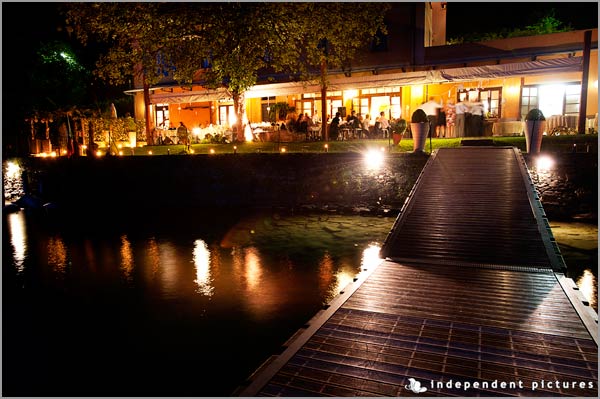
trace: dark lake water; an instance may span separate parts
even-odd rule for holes
[[[3,396],[228,396],[268,357],[279,352],[282,345],[361,271],[376,264],[378,251],[394,222],[394,218],[332,215],[282,215],[275,213],[232,215],[217,210],[191,215],[173,211],[168,215],[139,218],[125,207],[121,214],[104,214],[94,209],[70,222],[41,220],[33,215],[21,212],[5,215],[3,221]],[[569,241],[575,280],[580,284],[597,287],[597,251]],[[569,237],[581,230],[576,228],[563,233]]]

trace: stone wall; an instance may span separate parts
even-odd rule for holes
[[[140,211],[171,210],[178,212],[204,208],[274,208],[346,211],[350,210],[377,213],[398,212],[428,158],[420,154],[398,154],[390,156],[380,170],[375,171],[366,169],[361,153],[332,154],[235,154],[200,156],[113,157],[99,159],[29,159],[29,165],[32,194],[63,208],[119,211],[129,209]]]
[[[381,170],[367,170],[361,153],[304,154],[244,154],[177,156],[46,159],[31,158],[23,162],[28,165],[31,194],[64,209],[101,214],[105,212],[167,212],[182,213],[205,208],[280,208],[292,210],[351,212],[394,215],[398,213],[428,159],[428,155],[407,153],[390,155]],[[554,155],[556,162],[554,169],[548,172],[535,170],[534,157],[525,156],[546,212],[551,219],[566,218],[584,215],[597,218],[597,154],[568,153]]]

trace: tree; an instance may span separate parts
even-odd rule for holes
[[[113,85],[125,84],[133,80],[141,82],[144,88],[146,131],[148,143],[153,145],[153,136],[150,127],[149,100],[149,88],[170,73],[172,66],[167,59],[160,56],[171,38],[178,39],[181,30],[178,24],[178,3],[135,3],[107,2],[105,3],[64,3],[63,13],[70,33],[74,34],[84,45],[101,43],[105,43],[105,52],[101,53],[96,64],[95,75]]]
[[[270,68],[281,70],[283,64],[287,65],[295,55],[295,44],[301,31],[297,27],[295,8],[290,5],[283,6],[279,3],[217,3],[199,4],[190,5],[190,10],[182,15],[186,22],[181,25],[186,27],[179,40],[170,42],[168,53],[176,67],[174,74],[175,80],[189,84],[196,81],[209,88],[224,87],[233,100],[237,120],[236,129],[237,139],[242,139],[245,126],[245,92],[257,83],[260,72]],[[198,75],[199,67],[203,59],[211,65]]]
[[[237,118],[237,135],[243,135],[245,110],[245,91],[256,84],[260,73],[269,69],[278,72],[286,70],[296,78],[306,80],[319,76],[323,94],[323,111],[326,103],[327,68],[348,67],[379,29],[384,31],[383,18],[388,7],[386,3],[353,3],[351,7],[342,3],[100,3],[68,5],[67,20],[84,44],[91,34],[109,44],[109,50],[98,62],[97,74],[114,83],[122,83],[132,74],[143,82],[146,106],[147,133],[150,138],[149,114],[149,87],[167,76],[182,85],[200,84],[209,88],[224,87],[232,97]],[[209,68],[200,68],[203,62],[209,63]],[[342,23],[330,23],[333,17]]]
[[[291,71],[297,73],[302,80],[317,80],[321,88],[321,103],[323,126],[323,136],[326,142],[329,138],[326,122],[326,107],[329,70],[340,69],[349,72],[356,61],[360,60],[361,54],[367,52],[371,43],[376,39],[377,34],[387,34],[384,22],[385,13],[390,9],[390,5],[386,3],[332,3],[301,3],[297,4],[299,14],[306,18],[299,18],[300,24],[296,29],[301,33],[297,48],[301,51],[293,60],[285,59],[281,60]]]

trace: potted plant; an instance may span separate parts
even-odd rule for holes
[[[392,137],[393,139],[394,145],[398,145],[400,143],[401,139],[407,128],[407,123],[405,119],[399,118],[400,119],[395,119],[391,124]]]
[[[539,153],[541,148],[541,142],[546,126],[546,120],[541,110],[534,108],[527,113],[525,120],[526,122],[525,127],[526,149],[528,153]]]
[[[413,112],[411,119],[411,131],[413,139],[413,148],[414,152],[420,151],[424,151],[424,148],[427,136],[429,132],[429,122],[426,113],[422,109],[418,109]]]

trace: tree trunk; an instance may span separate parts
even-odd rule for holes
[[[232,96],[234,104],[234,111],[236,115],[236,132],[232,138],[232,141],[245,141],[244,129],[245,127],[244,119],[245,111],[245,93],[240,93],[234,92]]]
[[[326,77],[327,73],[326,68],[326,62],[325,58],[322,59],[320,71],[321,75],[321,114],[322,137],[325,142],[329,141],[329,131],[327,123],[327,86]]]
[[[151,127],[150,114],[150,105],[149,86],[146,82],[145,75],[144,73],[143,78],[144,101],[145,115],[146,135],[147,145],[154,145],[154,131]]]
[[[89,121],[88,126],[88,146],[87,153],[86,153],[88,157],[92,157],[95,155],[94,152],[94,132],[93,125],[92,121]]]

